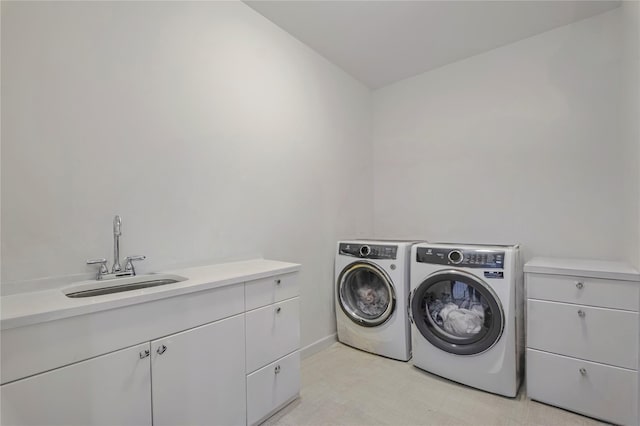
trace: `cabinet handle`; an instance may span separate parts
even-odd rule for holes
[[[276,374],[280,374],[279,373],[281,369],[280,365],[277,365],[274,370],[275,375]]]
[[[280,285],[281,283],[281,279],[276,279],[275,281],[276,285]]]
[[[577,312],[579,317],[584,318],[586,314],[583,310],[578,310],[578,312]]]
[[[280,313],[281,311],[281,307],[277,307],[276,309],[276,313]]]
[[[150,351],[148,350],[143,350],[145,351],[141,351],[139,354],[140,359],[143,359],[149,356],[150,355]]]
[[[585,285],[581,282],[577,282],[576,284],[576,288],[578,289],[582,289],[584,286]]]
[[[587,374],[587,370],[584,368],[580,368],[579,371],[582,376],[586,376]]]
[[[160,356],[161,355],[167,350],[167,347],[164,345],[161,345],[161,346],[157,348],[157,352]]]

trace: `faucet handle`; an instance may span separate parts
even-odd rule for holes
[[[136,274],[135,269],[133,263],[134,261],[138,261],[145,260],[147,256],[143,255],[136,255],[132,256],[127,256],[125,259],[125,271],[130,271],[134,277]]]
[[[108,273],[107,264],[107,259],[103,258],[98,258],[100,259],[95,259],[87,260],[86,263],[90,265],[94,264],[98,264],[101,266],[100,267],[96,276],[96,280],[99,280],[103,277],[101,276]]]

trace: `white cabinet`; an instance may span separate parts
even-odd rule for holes
[[[178,275],[199,277],[194,290],[177,296],[154,297],[141,303],[38,322],[1,329],[2,348],[1,425],[8,425],[247,425],[247,413],[254,419],[264,419],[299,394],[299,306],[297,272],[298,265],[260,260],[194,270],[178,271]],[[103,302],[97,297],[87,301],[89,305]],[[210,274],[217,274],[221,284],[217,285]],[[199,292],[197,285],[206,287]],[[247,306],[255,307],[247,312]]]
[[[4,385],[0,388],[1,402],[1,425],[106,425],[151,425],[151,392],[149,342],[94,358]]]
[[[257,424],[275,409],[284,405],[296,397],[299,393],[300,381],[300,357],[299,350],[252,373],[247,376],[247,423],[250,425]]]
[[[615,262],[597,262],[566,260],[536,258],[525,265],[525,281],[527,289],[527,346],[526,357],[527,393],[530,398],[611,422],[628,425],[638,425],[638,383],[640,320],[638,309],[640,302],[640,274],[631,274],[628,266]]]
[[[172,426],[181,424],[198,425],[244,425],[246,421],[245,386],[245,363],[244,314],[229,318],[179,333],[151,342],[151,359],[153,407],[153,424]]]
[[[297,278],[296,274],[289,274],[271,278],[267,281],[247,282],[245,286],[247,306],[261,306],[255,309],[246,312],[247,383],[247,424],[252,425],[258,424],[299,395],[300,385],[299,363],[300,363],[299,303]],[[267,285],[256,297],[248,296],[258,286]],[[271,302],[265,306],[265,302]]]
[[[244,315],[241,314],[137,346],[61,368],[2,386],[2,425],[50,425],[119,425],[123,424],[148,425],[152,424],[170,426],[185,424],[246,425]]]

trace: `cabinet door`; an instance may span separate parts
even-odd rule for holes
[[[242,314],[166,337],[152,342],[152,370],[153,422],[155,426],[166,425],[246,425],[245,360],[244,315]]]
[[[299,297],[288,300],[251,311],[246,313],[247,353],[247,373],[252,372],[298,349],[300,344],[299,319]]]
[[[151,393],[149,343],[136,346],[118,351],[3,385],[0,389],[2,410],[1,415],[1,424],[7,425],[151,425]]]
[[[247,376],[247,407],[248,425],[254,425],[259,423],[276,410],[293,399],[298,396],[300,389],[300,358],[299,351],[297,351],[268,365],[252,373]]]

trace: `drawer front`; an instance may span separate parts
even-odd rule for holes
[[[534,300],[529,300],[527,304],[527,347],[531,348],[631,369],[638,369],[639,319],[638,313],[634,312]]]
[[[527,349],[526,369],[527,385],[527,396],[533,399],[618,424],[631,425],[638,425],[638,372],[634,371]]]
[[[572,303],[626,310],[639,311],[640,299],[640,283],[628,281],[610,280],[592,278],[526,273],[527,297],[536,299]]]
[[[300,384],[300,358],[299,351],[297,351],[247,376],[247,424],[253,425],[264,419],[276,410],[299,394]]]
[[[246,310],[251,310],[277,302],[295,297],[299,295],[298,277],[298,273],[291,273],[280,275],[252,281],[245,283],[245,302]]]
[[[247,372],[252,372],[298,349],[300,340],[299,323],[299,297],[291,299],[248,312],[246,316],[246,326]]]

